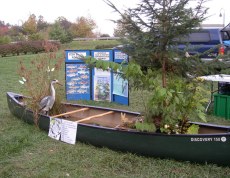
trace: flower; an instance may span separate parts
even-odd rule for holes
[[[26,83],[24,82],[28,81],[23,77],[22,76],[22,80],[19,80],[19,83],[23,84],[22,85]]]
[[[19,83],[24,84],[24,81],[20,80],[19,79]]]
[[[51,69],[51,71],[48,65],[47,73],[48,72],[52,72],[56,69],[54,68]]]
[[[169,128],[169,125],[165,124],[167,125],[164,125],[165,130],[166,129]]]

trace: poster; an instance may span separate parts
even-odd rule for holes
[[[94,100],[100,101],[104,101],[107,100],[107,101],[111,101],[111,79],[110,75],[108,76],[95,76],[94,79]]]
[[[71,144],[75,144],[76,142],[77,127],[77,123],[72,121],[64,120],[62,120],[61,135],[61,141]]]
[[[61,128],[62,120],[60,119],[54,118],[50,118],[50,124],[48,136],[56,140],[59,140],[60,138],[61,132]]]
[[[80,52],[70,51],[72,52],[68,52],[68,57],[67,55],[68,59],[69,60],[80,60],[81,58],[86,56],[87,55],[86,52]]]
[[[86,64],[66,64],[66,90],[67,98],[71,95],[78,95],[78,98],[76,96],[76,99],[88,99],[90,98],[90,72]]]
[[[121,51],[114,51],[114,58],[115,62],[117,60],[119,60],[119,62],[126,61],[127,63],[128,59],[128,55],[125,53]]]
[[[56,140],[60,140],[67,143],[71,144],[75,144],[76,142],[77,127],[77,123],[72,121],[65,120],[56,118],[50,118],[50,124],[48,136]]]
[[[113,74],[113,94],[121,96],[128,97],[128,80],[123,79],[119,74]]]
[[[110,60],[110,52],[108,51],[94,51],[93,56],[95,58],[99,60],[103,60],[108,61]]]

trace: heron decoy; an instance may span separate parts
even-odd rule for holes
[[[48,112],[52,109],[53,105],[54,105],[56,92],[55,91],[54,84],[56,84],[63,85],[61,84],[60,84],[58,80],[54,79],[56,80],[52,80],[50,86],[51,91],[51,95],[47,96],[46,96],[41,100],[39,104],[40,110],[41,111],[43,112],[41,113],[48,114]]]

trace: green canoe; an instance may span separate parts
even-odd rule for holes
[[[140,118],[140,114],[139,113],[113,109],[83,105],[65,103],[63,106],[63,112],[67,113],[64,117],[59,118],[70,120],[74,122],[78,122],[76,140],[79,141],[101,147],[107,147],[111,149],[159,158],[166,158],[184,161],[188,161],[198,163],[212,163],[226,166],[230,166],[230,126],[222,126],[204,123],[193,123],[199,125],[199,134],[190,135],[186,134],[170,134],[142,132],[132,129],[124,129],[120,127],[121,123],[121,113],[126,115],[125,117],[130,120]],[[10,112],[18,118],[30,124],[34,124],[32,111],[26,108],[23,103],[23,96],[12,92],[7,92],[7,99]],[[49,116],[41,114],[39,120],[39,128],[47,131],[49,130],[50,120]]]

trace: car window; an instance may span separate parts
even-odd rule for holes
[[[224,31],[221,32],[222,38],[224,40],[230,40],[230,38],[228,32]]]
[[[194,32],[184,37],[180,38],[180,41],[183,42],[209,42],[211,40],[210,35],[208,31],[207,32],[203,31],[201,32]]]
[[[210,34],[209,31],[200,31],[198,32],[194,32],[182,37],[174,39],[176,40],[174,41],[177,41],[181,43],[181,42],[185,43],[183,42],[210,42],[211,40]]]

